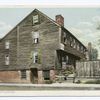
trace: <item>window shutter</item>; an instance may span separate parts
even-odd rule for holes
[[[39,32],[37,31],[38,32],[34,32],[34,38],[39,38]]]
[[[38,18],[39,20],[38,15],[34,15],[33,18],[33,24],[38,23]]]
[[[38,31],[34,32],[32,30],[32,35],[33,43],[38,43],[39,41],[39,32]]]
[[[40,65],[41,61],[41,50],[38,50],[38,62]]]
[[[5,44],[5,49],[9,49],[10,48],[10,44],[9,41],[6,41]]]
[[[5,65],[9,65],[9,55],[6,55],[5,58]]]
[[[30,59],[33,59],[33,51],[31,51],[30,55]]]

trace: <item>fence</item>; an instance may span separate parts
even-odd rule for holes
[[[91,77],[89,78],[94,77],[95,78],[96,77],[100,77],[100,61],[99,60],[97,61],[87,61],[81,62],[83,61],[77,62],[76,63],[76,69],[77,77]]]

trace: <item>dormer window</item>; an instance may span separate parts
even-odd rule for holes
[[[5,49],[9,49],[10,47],[10,43],[11,42],[7,41],[5,43]]]
[[[38,15],[34,15],[33,18],[33,25],[39,22],[39,20]]]
[[[5,58],[5,65],[9,65],[9,55],[6,55]]]
[[[39,32],[32,32],[33,43],[35,44],[39,43]]]

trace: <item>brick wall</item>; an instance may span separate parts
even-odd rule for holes
[[[0,82],[9,83],[30,83],[30,71],[26,71],[27,75],[27,79],[21,79],[21,72],[19,71],[0,71]]]
[[[38,84],[40,84],[44,83],[43,75],[43,71],[38,71]]]
[[[55,79],[55,70],[50,70],[50,80],[54,81]]]

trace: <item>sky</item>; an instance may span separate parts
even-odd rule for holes
[[[100,3],[100,0],[1,0],[0,3],[0,5],[13,5],[13,4],[17,5],[21,5],[25,4],[23,5],[27,4],[26,5],[30,4],[33,5],[31,4],[40,5],[48,4],[51,5],[56,5],[54,4],[59,5],[64,5],[67,4],[65,5],[70,4],[75,3],[73,4],[78,3],[76,4],[82,3],[82,5],[86,4],[84,5],[93,4],[93,6],[96,2],[98,6],[98,3]]]
[[[55,20],[55,15],[60,14],[64,17],[64,25],[66,29],[67,29],[74,35],[86,46],[87,46],[88,42],[91,42],[93,45],[93,47],[98,49],[99,55],[99,60],[100,58],[100,46],[98,46],[98,41],[100,38],[100,30],[97,29],[97,28],[100,24],[100,8],[73,8],[69,7],[71,8],[36,8],[41,11],[51,18]],[[5,35],[17,24],[26,16],[32,11],[35,9],[33,8],[0,8],[0,38],[1,38]]]

